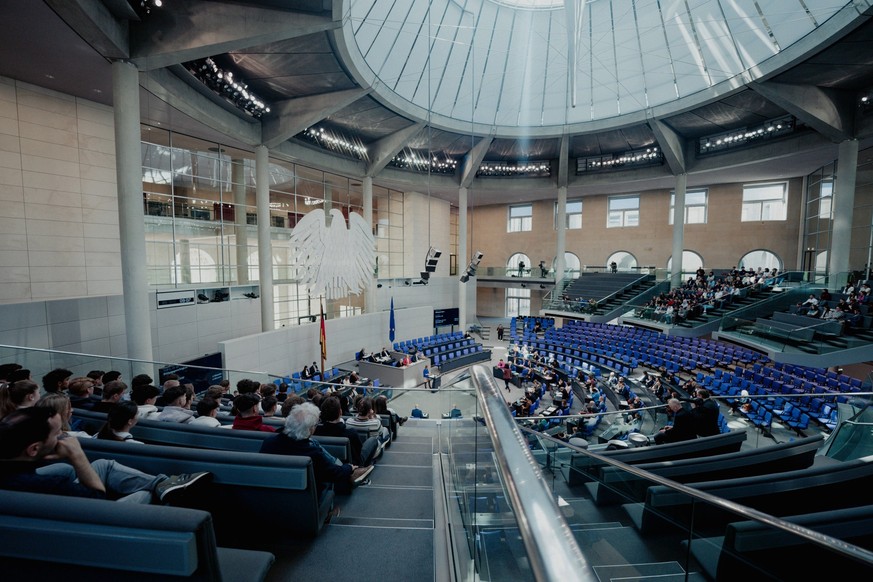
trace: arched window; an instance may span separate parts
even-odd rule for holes
[[[681,270],[682,274],[690,274],[695,273],[698,269],[702,268],[704,263],[702,257],[694,251],[684,250],[682,258],[682,266]],[[672,272],[672,256],[667,262],[667,270]]]
[[[738,268],[754,269],[756,270],[759,268],[776,269],[781,272],[783,267],[781,259],[775,254],[767,250],[759,249],[760,250],[751,251],[745,254],[740,260],[738,264]]]
[[[579,257],[573,253],[569,252],[565,252],[564,257],[564,265],[565,277],[571,277],[573,278],[578,277],[581,269],[581,263]],[[554,271],[557,261],[557,257],[554,257],[552,263],[552,268]]]
[[[532,267],[531,260],[526,254],[520,253],[516,253],[511,256],[507,262],[507,275],[512,276],[528,276]],[[519,269],[521,263],[523,263],[523,274]]]
[[[627,270],[635,269],[638,265],[637,260],[634,255],[624,251],[618,251],[610,255],[606,262],[607,269],[610,267],[611,263],[616,262],[618,271]]]

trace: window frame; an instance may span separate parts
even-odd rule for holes
[[[582,198],[577,198],[566,201],[565,216],[565,230],[582,230],[582,218],[584,207]],[[559,212],[558,204],[557,200],[554,204],[554,226],[556,231],[558,228],[558,218]],[[571,212],[570,208],[571,204],[578,204],[579,208],[578,212]],[[576,221],[570,220],[577,217],[579,218]],[[577,222],[577,225],[572,225],[571,222]]]
[[[526,203],[524,204],[516,204],[508,206],[507,223],[507,233],[522,232],[527,232],[532,231],[532,227],[533,203]],[[529,213],[516,216],[513,215],[514,210],[522,210],[527,209]]]
[[[622,195],[608,196],[606,228],[638,227],[640,224],[640,194]],[[624,200],[636,200],[636,207],[621,208],[613,209],[613,202]],[[618,224],[612,224],[614,215],[619,218]],[[635,223],[631,222],[630,217],[635,213],[636,215]]]
[[[778,182],[770,182],[747,184],[743,184],[743,195],[740,222],[777,222],[786,221],[788,216],[788,181],[780,181]],[[747,200],[747,193],[759,189],[763,189],[775,187],[780,185],[782,189],[781,204],[781,216],[777,218],[764,218],[765,205],[771,204],[775,205],[777,198],[773,198],[757,200]],[[756,217],[750,218],[746,218],[751,208],[757,208]],[[772,214],[771,208],[767,208],[768,214]]]
[[[696,188],[686,190],[684,214],[684,225],[693,224],[708,224],[708,188]],[[670,203],[668,219],[668,224],[673,226],[674,222],[675,194],[675,190],[670,193]],[[703,220],[692,222],[689,219],[689,210],[703,208]],[[703,204],[697,203],[689,204],[689,194],[699,194],[702,193],[704,197]]]

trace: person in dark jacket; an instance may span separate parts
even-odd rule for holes
[[[260,453],[305,456],[312,458],[315,477],[320,491],[324,491],[332,484],[336,484],[341,488],[349,489],[355,485],[361,484],[372,471],[374,466],[361,467],[341,462],[324,449],[318,441],[310,438],[314,433],[320,417],[320,410],[313,403],[306,402],[293,406],[289,412],[282,431],[264,440],[260,449]]]
[[[696,438],[696,431],[694,419],[691,412],[686,410],[678,399],[672,398],[667,403],[668,409],[673,413],[673,421],[672,426],[665,427],[654,436],[655,444],[661,444],[690,440]]]
[[[331,396],[322,401],[320,414],[321,422],[316,426],[315,435],[345,437],[349,439],[352,453],[352,461],[357,465],[366,467],[372,465],[375,456],[379,449],[379,440],[377,436],[368,437],[363,443],[358,431],[349,429],[342,420],[342,408],[340,400],[336,396]]]

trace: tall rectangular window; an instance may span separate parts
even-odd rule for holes
[[[741,221],[745,222],[756,221],[783,221],[787,219],[787,182],[779,183],[744,185],[743,190],[743,200]]]
[[[582,211],[583,205],[581,200],[568,200],[566,203],[566,218],[565,229],[582,229]],[[558,225],[558,204],[556,201],[554,206],[555,218],[554,223],[556,230]]]
[[[532,204],[526,204],[524,205],[514,205],[509,207],[509,214],[507,232],[519,232],[532,230]]]
[[[819,218],[824,219],[833,219],[833,210],[832,206],[833,196],[833,180],[823,180],[820,185],[819,213],[818,214]]]
[[[703,224],[707,223],[707,197],[708,193],[706,189],[686,190],[685,203],[684,224]],[[674,222],[675,192],[671,193],[670,209],[668,223],[672,225]]]
[[[632,195],[628,196],[610,196],[608,203],[608,215],[607,228],[620,227],[635,227],[639,225],[639,195]]]

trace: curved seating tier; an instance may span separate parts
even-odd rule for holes
[[[173,474],[210,471],[214,481],[195,499],[190,500],[197,507],[210,511],[215,521],[215,528],[220,537],[233,538],[239,535],[251,536],[251,528],[240,528],[240,516],[248,515],[257,507],[269,508],[269,519],[258,520],[257,532],[267,535],[290,535],[311,537],[317,535],[333,505],[334,494],[331,489],[319,494],[310,457],[265,454],[248,452],[220,451],[156,445],[142,445],[94,439],[79,439],[89,460],[110,459],[150,474]]]
[[[3,577],[8,580],[82,580],[145,581],[162,579],[227,582],[257,582],[265,579],[274,559],[273,553],[217,547],[210,514],[199,510],[22,492],[2,491],[0,495],[0,554],[3,558]]]

